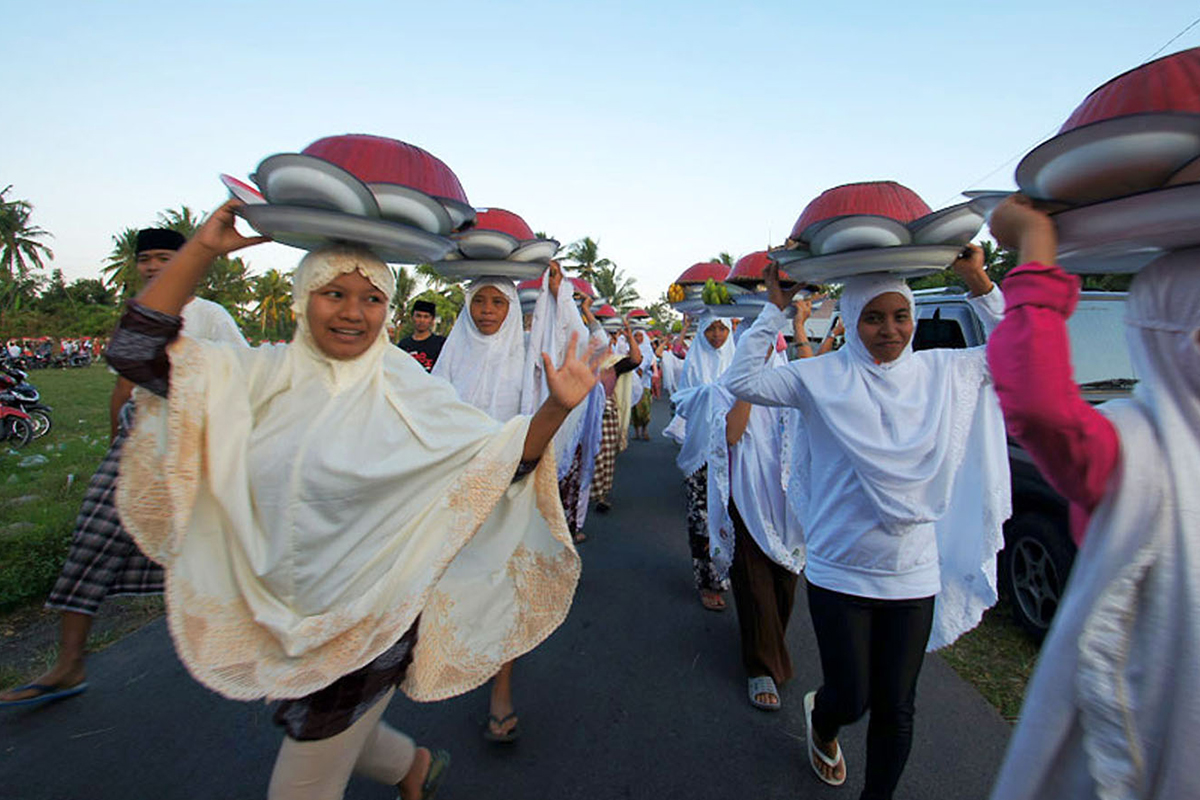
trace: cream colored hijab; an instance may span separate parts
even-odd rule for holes
[[[553,455],[547,452],[533,474],[513,484],[529,420],[521,416],[502,424],[458,399],[452,385],[426,374],[419,364],[381,337],[358,359],[330,360],[314,344],[304,315],[309,294],[336,275],[356,269],[384,291],[390,286],[387,267],[364,252],[339,251],[314,253],[303,260],[295,278],[298,331],[291,345],[243,349],[215,346],[182,337],[170,346],[171,386],[167,400],[139,390],[139,419],[123,453],[117,505],[123,521],[145,553],[165,566],[168,621],[178,653],[190,672],[208,687],[233,699],[304,697],[368,663],[394,643],[420,615],[419,640],[403,689],[414,699],[434,700],[465,692],[485,682],[501,665],[536,646],[565,618],[580,571],[559,502]]]

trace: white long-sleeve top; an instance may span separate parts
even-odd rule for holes
[[[807,500],[797,511],[803,525],[807,549],[806,579],[831,591],[879,599],[906,599],[932,596],[941,588],[937,539],[934,521],[913,524],[900,536],[885,527],[846,450],[817,408],[812,394],[802,375],[821,358],[795,361],[777,369],[768,369],[759,354],[765,351],[787,321],[781,309],[768,303],[750,330],[741,339],[727,377],[727,387],[737,398],[761,405],[799,408],[804,421],[808,458],[790,466],[804,486]],[[996,288],[990,294],[970,300],[988,332],[1002,319],[1004,306],[1001,292]],[[910,352],[909,357],[931,356],[939,359],[982,358],[981,347],[967,350]]]

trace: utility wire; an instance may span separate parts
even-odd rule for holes
[[[1198,18],[1165,43],[1165,44],[1144,60],[1143,64],[1152,60],[1169,47],[1173,43],[1184,35],[1193,28],[1200,24],[1200,16]]]
[[[1056,128],[1051,128],[987,174],[969,183],[967,187],[979,185],[1010,165],[1037,144],[1055,132]],[[1141,65],[1151,61],[1164,51],[1172,44],[1200,24],[1200,17],[1197,18],[1171,38],[1153,53],[1142,61]],[[940,203],[939,207],[945,206],[959,196],[957,194]]]

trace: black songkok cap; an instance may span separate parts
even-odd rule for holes
[[[186,241],[186,237],[174,230],[155,228],[141,229],[137,235],[136,252],[140,253],[145,251],[162,249],[175,251],[180,249]]]
[[[413,305],[413,312],[426,312],[436,316],[436,307],[435,303],[427,300],[416,300]]]

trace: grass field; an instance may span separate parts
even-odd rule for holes
[[[62,564],[72,526],[89,479],[105,453],[109,443],[108,400],[115,378],[99,364],[87,368],[33,371],[29,380],[38,388],[44,402],[53,408],[51,432],[21,449],[0,448],[0,611],[10,610],[32,602],[43,600]]]
[[[57,617],[39,608],[63,564],[73,523],[89,479],[109,446],[108,398],[115,378],[101,365],[81,369],[37,371],[29,376],[53,410],[54,427],[48,435],[19,450],[0,450],[0,565],[0,640],[7,643],[0,658],[0,688],[17,682],[53,657]],[[1012,620],[1010,611],[1004,603],[988,612],[980,626],[938,653],[1008,719],[1015,721],[1038,648]],[[161,613],[161,600],[136,598],[103,605],[97,629],[91,648],[96,649]],[[32,456],[42,456],[45,463],[21,467]]]

